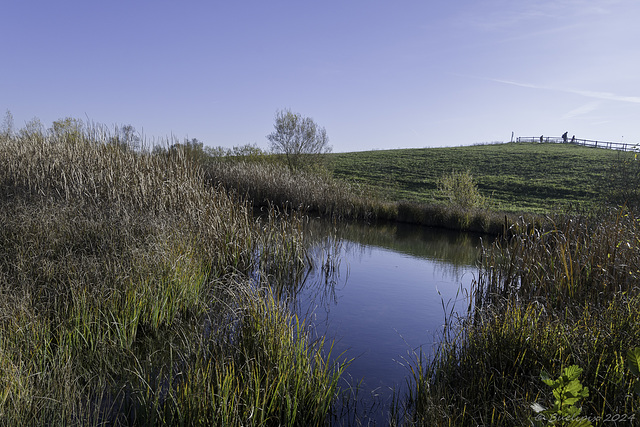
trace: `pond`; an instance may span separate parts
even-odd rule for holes
[[[347,371],[342,388],[358,385],[359,414],[353,415],[362,424],[386,425],[394,390],[402,397],[410,375],[409,364],[414,364],[420,349],[427,356],[431,355],[446,318],[467,312],[468,306],[467,291],[477,272],[477,263],[480,253],[481,235],[400,224],[370,226],[354,224],[340,225],[314,221],[308,226],[316,241],[311,250],[316,266],[308,275],[296,298],[296,310],[318,334],[335,341],[332,354],[354,359]],[[355,408],[346,408],[350,413]]]

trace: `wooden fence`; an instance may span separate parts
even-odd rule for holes
[[[640,144],[601,141],[572,138],[567,138],[566,143],[569,143],[591,147],[613,149],[623,151],[640,151]],[[565,142],[562,137],[549,137],[542,136],[538,137],[519,137],[515,140],[518,142],[531,142],[554,143],[565,143]]]

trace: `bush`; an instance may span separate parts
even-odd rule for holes
[[[488,200],[479,191],[470,172],[468,170],[465,172],[451,172],[450,174],[444,175],[438,180],[438,190],[443,197],[449,200],[452,205],[466,210],[474,208],[479,208],[486,207]]]

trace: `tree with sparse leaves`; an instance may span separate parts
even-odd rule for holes
[[[76,142],[80,140],[85,128],[84,124],[82,120],[70,117],[62,118],[53,122],[51,127],[48,132],[52,136],[58,139],[63,139],[69,142]]]
[[[276,113],[274,128],[275,130],[270,134],[267,137],[271,143],[271,152],[278,154],[283,154],[291,171],[298,170],[304,166],[317,163],[321,155],[332,151],[326,131],[323,127],[319,127],[312,119],[290,111],[291,110],[281,110]]]
[[[8,140],[13,137],[14,131],[14,123],[13,116],[9,110],[6,110],[5,117],[3,121],[2,126],[0,129],[0,135],[3,139]]]

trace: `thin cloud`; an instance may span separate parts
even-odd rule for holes
[[[529,88],[547,90],[580,95],[586,97],[603,100],[626,102],[635,103],[640,103],[640,96],[632,96],[620,95],[608,92],[603,92],[583,90],[557,88],[545,86],[499,79],[489,79],[492,81],[500,83]]]
[[[640,103],[640,96],[629,96],[619,95],[611,93],[605,92],[586,91],[580,90],[566,90],[566,92],[573,93],[587,97],[590,97],[598,99],[618,101],[636,103]]]
[[[550,1],[542,0],[531,2],[522,2],[494,1],[480,4],[477,8],[470,9],[459,18],[464,26],[472,26],[481,30],[494,31],[517,28],[519,34],[527,36],[526,29],[538,28],[542,26],[550,26],[550,32],[561,31],[568,27],[553,28],[563,22],[573,22],[585,24],[611,14],[620,1],[618,0],[602,0],[595,6],[591,0],[554,0]],[[540,32],[532,32],[528,35],[544,34],[547,30]]]
[[[541,89],[551,89],[546,87],[538,85],[525,83],[516,82],[507,80],[497,79],[488,79],[495,82],[500,83],[516,86],[528,88]]]
[[[572,110],[565,114],[562,118],[567,119],[587,114],[597,109],[601,103],[601,101],[592,101]]]

